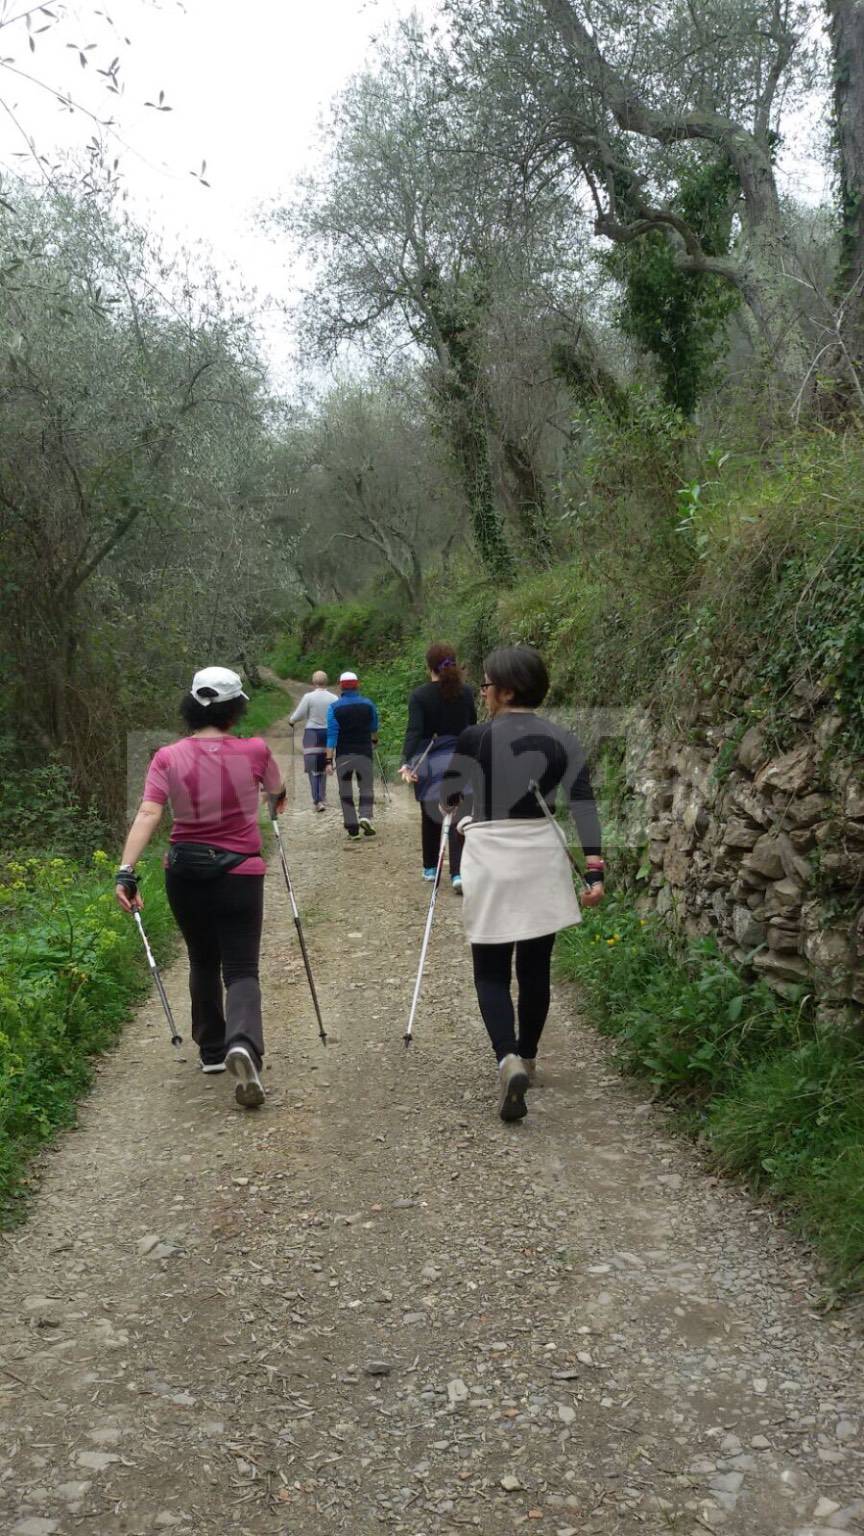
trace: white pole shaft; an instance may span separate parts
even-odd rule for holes
[[[142,922],[139,911],[135,910],[133,913],[134,920],[139,931],[144,946],[149,967],[155,970],[156,964]]]
[[[404,1039],[408,1042],[412,1039],[413,1026],[420,995],[427,951],[430,939],[435,907],[449,831],[452,823],[452,813],[448,813],[443,822],[435,880],[426,923],[409,1019]]]

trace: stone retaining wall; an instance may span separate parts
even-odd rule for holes
[[[742,731],[742,718],[716,722],[715,708],[704,706],[686,741],[652,742],[644,729],[630,738],[624,768],[630,795],[628,841],[648,846],[650,903],[692,936],[714,933],[730,956],[785,997],[798,998],[801,986],[816,997],[823,1017],[846,1022],[864,1008],[864,760],[847,757],[839,746],[841,718],[819,707],[819,698],[805,697],[797,705],[802,726],[799,744],[779,755],[772,754],[765,729],[757,723]]]

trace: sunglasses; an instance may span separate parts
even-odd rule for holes
[[[494,686],[494,684],[490,681],[485,681],[480,684],[480,691],[485,691]]]

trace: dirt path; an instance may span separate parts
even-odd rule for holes
[[[327,1018],[339,1042],[321,1050],[275,866],[268,878],[264,965],[268,1103],[257,1115],[234,1108],[228,1080],[201,1077],[191,1050],[173,1057],[155,1006],[144,1009],[102,1071],[76,1132],[61,1139],[27,1227],[0,1241],[3,1275],[0,1305],[0,1531],[18,1536],[243,1533],[258,1536],[327,1536],[333,1532],[496,1536],[518,1528],[559,1536],[725,1531],[750,1536],[864,1529],[862,1341],[842,1319],[818,1320],[809,1308],[817,1286],[807,1259],[744,1195],[706,1176],[689,1149],[665,1135],[663,1119],[615,1076],[602,1043],[575,1025],[572,997],[559,995],[548,1030],[545,1075],[525,1123],[506,1127],[494,1116],[492,1061],[474,1003],[456,896],[444,890],[413,1052],[400,1043],[429,892],[420,882],[414,808],[401,798],[379,817],[380,837],[346,848],[336,812],[313,817],[300,776],[285,831]],[[185,1014],[185,967],[169,972],[169,992]]]

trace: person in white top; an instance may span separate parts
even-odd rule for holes
[[[305,721],[303,740],[304,766],[309,779],[313,806],[316,812],[324,812],[326,808],[326,757],[327,717],[330,705],[339,697],[327,689],[328,678],[324,671],[316,671],[312,678],[313,689],[305,694],[290,717],[291,726]]]

